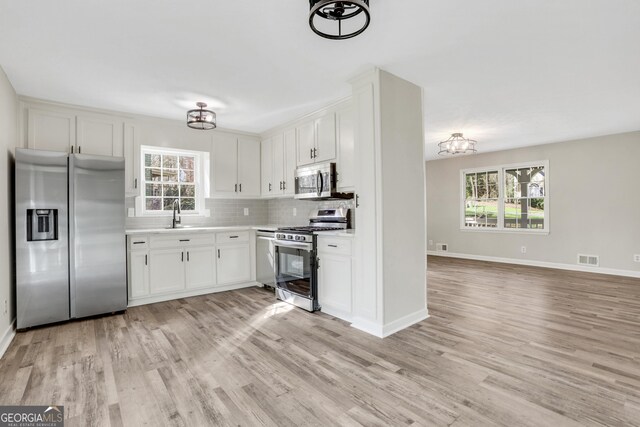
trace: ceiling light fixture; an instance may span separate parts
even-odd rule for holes
[[[369,0],[352,0],[346,1],[324,0],[310,0],[310,5],[309,24],[312,30],[321,37],[334,40],[342,40],[352,38],[364,32],[369,25],[370,21]]]
[[[447,140],[443,141],[438,144],[440,150],[438,154],[441,155],[452,154],[450,155],[473,153],[477,152],[475,145],[477,141],[469,139],[463,137],[463,133],[454,133]]]
[[[187,126],[194,129],[203,130],[208,130],[215,129],[217,125],[216,122],[216,115],[214,111],[204,109],[208,105],[203,102],[197,102],[196,105],[200,108],[196,109],[187,111]]]

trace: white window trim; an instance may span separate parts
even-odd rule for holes
[[[169,217],[173,215],[173,211],[151,211],[146,209],[145,197],[146,193],[145,166],[145,153],[158,154],[173,154],[181,156],[194,156],[196,164],[195,169],[194,182],[196,189],[196,209],[193,211],[182,211],[181,216],[189,216],[194,217],[205,216],[209,216],[210,212],[205,207],[205,200],[208,196],[209,190],[209,153],[205,152],[172,148],[166,147],[148,146],[140,145],[140,174],[139,179],[142,184],[140,195],[136,199],[136,216],[149,217]]]
[[[464,169],[460,171],[460,197],[459,201],[460,223],[460,230],[464,232],[493,233],[522,234],[547,235],[550,233],[550,222],[549,218],[550,198],[550,175],[549,160],[538,161],[519,163]],[[532,167],[544,165],[545,173],[545,188],[544,229],[521,229],[517,228],[513,229],[504,227],[504,171],[508,169]],[[489,172],[487,171],[498,171],[498,213],[498,226],[494,228],[484,227],[469,227],[465,226],[466,211],[466,187],[465,174],[470,173]]]

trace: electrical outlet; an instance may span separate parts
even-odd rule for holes
[[[297,216],[297,208],[294,207],[293,210],[293,216]]]
[[[640,263],[640,254],[635,254],[634,257],[634,262],[636,262]]]
[[[244,216],[248,216],[249,214],[249,208],[244,208]]]
[[[521,248],[521,252],[522,254],[526,254],[527,253],[527,249],[526,246],[522,246]]]
[[[429,246],[433,246],[434,245],[434,241],[433,240],[429,240],[428,243]]]

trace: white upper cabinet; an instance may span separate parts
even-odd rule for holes
[[[33,149],[71,152],[72,147],[75,147],[76,141],[76,121],[75,114],[69,113],[65,111],[51,111],[32,108],[28,108],[26,113],[27,115],[27,148]]]
[[[284,171],[283,180],[284,194],[288,196],[293,196],[295,193],[295,172],[297,163],[296,158],[296,131],[294,128],[284,132]]]
[[[115,116],[89,113],[80,113],[64,108],[41,108],[26,107],[27,127],[26,132],[27,148],[109,156],[124,156],[123,145],[123,121]]]
[[[336,132],[335,113],[331,112],[327,112],[321,117],[303,124],[297,128],[298,146],[298,158],[297,165],[302,166],[310,164],[335,160],[336,156]]]
[[[313,151],[315,147],[315,121],[311,121],[297,127],[297,165],[302,166],[312,164],[314,163]]]
[[[272,195],[273,187],[273,156],[272,139],[267,139],[261,142],[261,194],[264,198]]]
[[[237,137],[230,134],[217,133],[213,137],[213,159],[211,163],[212,167],[211,175],[213,179],[213,185],[212,187],[214,194],[224,196],[234,196],[237,194],[238,162]]]
[[[125,160],[125,191],[128,196],[133,196],[138,195],[141,184],[139,181],[140,169],[140,153],[139,130],[136,125],[129,123],[124,123],[123,153]]]
[[[260,142],[253,138],[233,135],[233,134],[218,133],[213,136],[213,158],[211,175],[213,179],[213,195],[219,197],[260,197],[261,167]]]
[[[297,164],[296,153],[296,129],[293,128],[267,139],[262,142],[262,197],[271,197],[287,195],[293,195],[295,190],[295,172]]]
[[[112,117],[99,115],[77,115],[76,120],[77,138],[75,151],[78,153],[108,156],[123,156],[123,121]]]
[[[336,111],[337,142],[338,149],[337,164],[337,170],[338,174],[337,181],[337,189],[344,192],[355,191],[355,173],[354,128],[354,114],[352,106],[350,104],[348,107]]]
[[[285,179],[284,174],[284,134],[279,134],[273,137],[273,184],[275,193],[279,195],[283,194],[284,190],[284,183]]]
[[[336,158],[336,131],[335,114],[331,112],[316,120],[316,142],[314,150],[314,162],[325,162],[333,160]]]
[[[238,192],[241,197],[256,197],[260,196],[260,178],[261,180],[260,164],[261,160],[260,155],[260,144],[258,140],[251,138],[238,137]]]

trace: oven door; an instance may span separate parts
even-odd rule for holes
[[[316,300],[316,263],[314,257],[313,245],[309,243],[305,243],[285,242],[275,241],[275,260],[276,286],[277,290],[285,291],[285,294],[293,294],[294,300],[296,296],[311,300]]]

